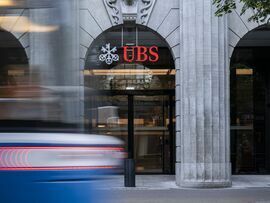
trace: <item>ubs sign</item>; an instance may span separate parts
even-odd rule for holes
[[[147,47],[143,46],[123,46],[123,57],[124,62],[130,63],[137,62],[144,62],[148,61],[153,63],[158,61],[159,60],[158,47],[156,46]],[[99,56],[99,60],[103,62],[106,62],[106,64],[110,65],[114,62],[119,61],[120,57],[117,53],[117,48],[115,47],[111,48],[110,42],[104,46],[106,47],[102,46],[101,51],[102,52]]]

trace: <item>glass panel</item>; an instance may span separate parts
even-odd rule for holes
[[[135,148],[136,168],[137,172],[148,173],[168,173],[170,169],[170,151],[169,120],[169,96],[134,96],[134,126]]]
[[[137,39],[136,35],[137,37],[136,31],[136,27],[131,25],[132,26],[128,26],[126,25],[124,26],[123,27],[123,45],[126,46],[134,46],[138,45],[136,43],[137,40],[136,37]]]
[[[253,74],[253,70],[248,67],[243,67],[239,64],[235,70],[234,91],[234,95],[232,98],[234,105],[231,107],[235,109],[232,114],[232,120],[233,124],[232,130],[232,134],[235,138],[236,145],[236,149],[234,157],[236,165],[235,164],[236,169],[236,173],[247,171],[253,171],[254,169],[253,148],[252,143],[253,145],[253,126],[254,116],[253,91],[254,85]]]
[[[96,96],[93,95],[88,98],[86,105],[87,105],[86,110],[86,127],[90,133],[96,134],[107,135],[111,135],[117,137],[121,139],[127,144],[128,109],[128,104],[127,96],[100,96],[96,95]]]
[[[269,88],[270,78],[268,54],[270,50],[268,47],[261,47],[259,48],[236,48],[232,60],[231,83],[231,130],[232,164],[234,173],[266,173],[270,171],[268,157],[270,156],[269,149],[269,123],[269,107],[267,104],[269,100]]]
[[[99,90],[144,90],[174,89],[175,83],[175,70],[174,61],[171,52],[166,43],[161,37],[149,29],[139,26],[129,25],[115,27],[105,32],[94,41],[87,53],[86,58],[84,74],[85,78],[85,83],[88,87]],[[159,47],[157,52],[159,59],[155,62],[147,59],[142,61],[138,61],[138,51],[136,47],[135,48],[137,41],[140,46],[144,46],[147,50],[147,57],[151,56],[150,51],[150,47],[155,46]],[[102,50],[107,49],[112,49],[116,46],[116,50],[113,53],[118,55],[120,59],[108,64],[104,61],[101,61],[99,57],[104,54]],[[122,46],[122,42],[124,46],[128,46],[127,57],[129,59],[134,59],[130,62],[124,61],[124,49]]]

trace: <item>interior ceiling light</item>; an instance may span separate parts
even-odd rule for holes
[[[173,68],[172,70],[170,69],[114,69],[110,70],[84,70],[84,75],[96,76],[111,75],[150,75],[148,74],[155,75],[175,75],[176,73],[176,72]]]
[[[253,69],[236,69],[236,75],[253,75]]]

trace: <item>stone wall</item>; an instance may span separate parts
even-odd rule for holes
[[[245,14],[241,15],[241,11],[243,4],[238,1],[237,2],[237,9],[235,9],[232,13],[228,15],[228,30],[229,42],[228,40],[229,46],[229,57],[231,57],[233,53],[234,49],[237,45],[241,38],[242,38],[250,31],[260,26],[265,24],[267,22],[259,22],[259,23],[251,21],[252,22],[248,21],[249,17],[253,14],[253,11],[252,10],[248,10]]]

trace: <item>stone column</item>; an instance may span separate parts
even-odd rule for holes
[[[180,0],[181,49],[180,68],[180,72],[177,76],[177,80],[180,84],[177,94],[180,98],[180,116],[177,124],[180,131],[178,139],[177,158],[179,162],[176,166],[176,180],[178,185],[184,187],[231,187],[230,143],[229,102],[229,73],[227,33],[227,16],[218,18],[214,15],[215,7],[212,3],[212,0]]]
[[[44,8],[35,8],[29,10],[29,20],[31,23],[29,32],[30,32],[29,42],[30,46],[30,61],[29,59],[30,67],[31,81],[32,85],[37,86],[43,87],[48,86],[55,86],[57,83],[57,76],[56,71],[59,66],[58,60],[59,56],[57,51],[58,43],[57,37],[58,33],[57,27],[57,23],[54,22],[57,17],[56,8],[52,7],[46,7]],[[41,115],[36,119],[46,121],[51,121],[55,117],[51,112],[49,107],[48,102],[43,102],[48,96],[46,92],[40,90],[39,94],[41,94],[42,101],[39,104],[39,110],[35,109],[32,111],[38,111]],[[46,29],[50,27],[55,27],[55,30]]]
[[[37,31],[30,34],[30,47],[31,51],[30,62],[31,68],[33,73],[38,75],[39,85],[46,87],[51,88],[55,94],[59,97],[59,121],[64,123],[77,124],[83,127],[82,122],[83,122],[82,111],[80,107],[80,102],[82,89],[80,87],[79,53],[79,0],[63,0],[59,1],[56,1],[47,8],[31,9],[30,14],[30,19],[34,24],[38,24],[40,26],[56,26],[57,30],[50,32],[41,32]],[[50,110],[46,109],[43,111],[46,112]],[[43,118],[46,119],[46,114]]]
[[[61,35],[60,44],[61,54],[59,58],[60,64],[60,68],[58,72],[58,77],[60,85],[68,88],[62,98],[63,119],[66,123],[70,123],[77,124],[83,129],[83,110],[81,106],[80,100],[83,100],[83,86],[80,86],[83,81],[82,81],[79,62],[79,46],[80,48],[79,39],[79,6],[80,0],[62,0],[58,2],[59,17],[61,26],[60,33],[60,37]]]
[[[34,9],[30,9],[30,13],[29,18],[30,22],[32,23],[34,28],[31,27],[30,34],[30,62],[32,73],[34,74],[35,80],[38,80],[39,84],[42,85],[52,86],[56,85],[57,80],[57,76],[56,71],[59,64],[57,60],[59,56],[57,50],[58,42],[57,38],[58,30],[52,31],[48,30],[43,31],[42,29],[36,28],[37,26],[43,28],[49,26],[58,26],[54,19],[57,19],[56,8],[36,8]]]

